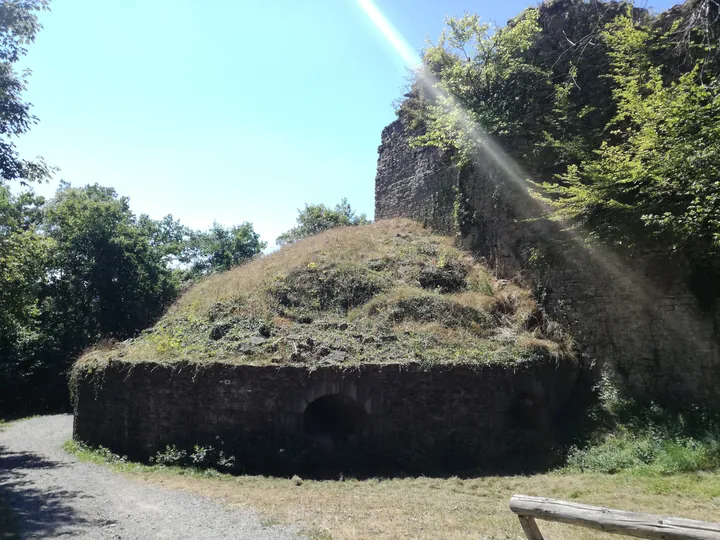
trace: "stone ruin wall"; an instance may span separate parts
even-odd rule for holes
[[[579,345],[584,365],[596,379],[600,366],[607,366],[624,391],[641,399],[650,399],[674,406],[697,404],[720,408],[720,353],[718,327],[720,312],[705,312],[700,308],[697,297],[687,286],[683,272],[650,255],[632,260],[623,259],[600,248],[590,248],[559,223],[545,219],[526,191],[508,183],[502,174],[489,165],[458,170],[447,156],[435,148],[412,148],[404,125],[398,119],[383,131],[379,155],[375,191],[375,219],[406,217],[418,220],[444,234],[457,234],[461,244],[494,268],[499,278],[519,278],[534,288],[550,315],[570,329]],[[459,193],[460,207],[454,206]]]
[[[542,360],[511,366],[469,366],[453,365],[423,367],[417,364],[365,365],[351,367],[255,366],[214,363],[200,365],[112,362],[107,367],[82,370],[76,366],[74,396],[75,415],[74,438],[135,459],[148,459],[170,444],[186,449],[198,444],[218,446],[218,437],[245,471],[292,474],[336,464],[347,473],[358,467],[403,469],[416,472],[486,466],[514,457],[527,461],[527,456],[552,457],[556,436],[562,435],[578,375],[577,363]],[[330,415],[350,405],[343,433],[329,433],[319,428],[311,414],[321,402],[328,402]]]

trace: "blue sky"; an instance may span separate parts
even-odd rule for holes
[[[215,220],[227,226],[249,220],[271,245],[277,235],[293,226],[297,211],[305,202],[333,204],[345,197],[361,212],[373,215],[375,166],[382,128],[395,118],[391,102],[400,96],[408,73],[402,61],[369,20],[355,0],[127,0],[120,2],[89,0],[53,0],[52,11],[41,16],[44,27],[24,62],[33,71],[27,96],[41,122],[17,143],[25,157],[40,155],[60,170],[54,182],[37,190],[50,195],[61,178],[77,186],[95,182],[115,187],[120,194],[130,196],[133,210],[157,218],[170,213],[194,228],[207,228]],[[446,15],[460,15],[465,11],[478,13],[484,18],[501,24],[530,5],[527,1],[453,0],[376,0],[377,5],[413,48],[421,49],[427,37],[437,38]],[[657,0],[650,6],[660,11],[677,2]]]

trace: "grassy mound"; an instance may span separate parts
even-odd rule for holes
[[[434,235],[410,220],[389,220],[365,226],[335,229],[300,242],[222,274],[210,276],[192,287],[155,326],[135,339],[120,343],[100,345],[85,354],[81,362],[121,359],[128,361],[217,361],[258,364],[269,363],[385,363],[406,361],[482,363],[515,362],[544,357],[572,357],[572,342],[557,325],[546,319],[529,292],[513,284],[493,280],[486,268],[474,262],[468,254],[454,247],[452,239]]]

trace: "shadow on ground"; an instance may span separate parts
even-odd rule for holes
[[[59,536],[74,536],[90,528],[108,526],[109,522],[88,520],[78,515],[73,507],[73,502],[87,496],[79,492],[66,490],[59,486],[46,489],[39,489],[33,479],[35,473],[43,470],[63,467],[64,464],[50,460],[29,452],[13,452],[0,445],[0,499],[8,505],[18,524],[21,536],[44,538]]]

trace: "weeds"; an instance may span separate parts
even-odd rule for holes
[[[450,297],[409,287],[395,289],[389,294],[376,297],[368,303],[366,308],[360,312],[376,318],[385,323],[392,325],[407,321],[430,323],[435,322],[450,328],[462,327],[477,330],[478,334],[485,328],[490,328],[492,320],[488,314],[469,306],[464,305]]]
[[[558,324],[547,319],[530,292],[514,284],[492,279],[486,268],[453,245],[453,238],[436,236],[410,220],[391,220],[364,226],[334,229],[285,247],[275,253],[229,271],[203,279],[185,294],[154,327],[134,340],[93,348],[77,363],[100,364],[112,358],[127,361],[219,361],[260,364],[323,363],[342,357],[343,363],[398,362],[468,362],[523,361],[528,359],[571,358],[574,345]],[[426,325],[422,336],[407,326]]]
[[[665,408],[653,403],[643,404],[621,397],[609,378],[604,377],[598,387],[599,406],[590,412],[590,416],[598,425],[595,433],[585,446],[571,448],[568,455],[566,470],[574,472],[593,472],[611,474],[627,471],[639,475],[666,475],[720,470],[720,414],[694,407],[684,411]]]
[[[656,474],[665,475],[705,471],[717,471],[720,467],[720,440],[715,434],[700,438],[674,436],[653,426],[641,433],[633,433],[623,426],[619,426],[615,432],[603,435],[600,440],[583,449],[573,447],[568,455],[567,468],[570,471],[613,474],[623,471],[632,471],[639,474]]]
[[[336,481],[303,479],[299,486],[298,479],[248,475],[232,476],[209,470],[126,463],[111,465],[115,469],[161,485],[165,488],[189,491],[216,498],[232,505],[251,506],[263,513],[265,527],[287,522],[297,524],[303,535],[316,540],[351,540],[359,538],[401,539],[474,538],[516,539],[523,536],[520,526],[506,506],[513,493],[523,493],[622,509],[716,521],[720,494],[720,474],[681,473],[662,475],[637,475],[631,469],[612,475],[564,470],[558,473],[523,476],[486,476],[475,478],[372,478],[365,480],[346,478]],[[614,537],[596,532],[558,524],[542,523],[543,532],[555,540],[590,540]],[[90,454],[86,453],[80,458],[87,460]]]
[[[199,469],[214,469],[222,471],[228,471],[234,468],[235,464],[235,457],[228,454],[222,450],[218,450],[211,446],[194,445],[192,452],[178,448],[174,445],[167,445],[164,451],[160,451],[153,457],[151,457],[150,462],[161,466],[174,467],[191,467]]]
[[[176,465],[169,464],[173,459],[167,460],[165,464],[155,461],[149,465],[136,462],[129,461],[126,456],[120,456],[101,446],[92,446],[73,440],[69,440],[63,445],[63,449],[83,461],[94,463],[100,465],[105,465],[118,472],[134,474],[146,474],[156,472],[201,478],[217,478],[222,477],[223,473],[212,467],[205,468],[195,466],[190,460],[180,461]],[[160,453],[165,454],[166,451]]]
[[[330,265],[320,267],[313,262],[306,267],[293,270],[286,276],[277,276],[265,290],[278,305],[281,314],[294,313],[302,314],[309,311],[336,311],[344,314],[349,310],[364,303],[387,287],[387,279],[380,273],[365,267],[353,264],[344,266]]]
[[[68,440],[63,447],[66,452],[73,454],[86,461],[111,465],[122,465],[128,463],[127,457],[116,454],[105,447],[101,446],[96,447],[87,445],[84,443],[73,440]]]

